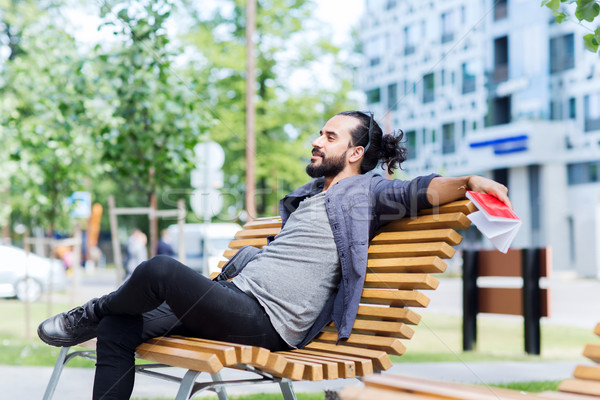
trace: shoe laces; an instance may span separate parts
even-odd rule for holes
[[[78,327],[86,327],[94,324],[94,319],[90,314],[89,316],[89,311],[85,305],[83,305],[73,309],[66,313],[66,319],[68,323],[68,327],[72,330]]]

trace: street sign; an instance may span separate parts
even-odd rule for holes
[[[72,194],[67,200],[67,204],[74,206],[70,214],[72,218],[88,218],[91,214],[91,193],[82,191],[77,191]]]
[[[211,217],[219,214],[223,206],[223,198],[221,194],[218,190],[211,188],[207,190],[202,190],[198,189],[194,190],[191,196],[190,201],[191,208],[198,216]]]
[[[225,159],[225,154],[223,149],[218,143],[211,141],[207,142],[199,143],[194,146],[195,159],[197,166],[205,167],[212,171],[218,170],[223,166]]]

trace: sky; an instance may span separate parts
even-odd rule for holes
[[[337,0],[316,0],[317,7],[315,13],[316,17],[333,29],[333,43],[339,45],[349,40],[351,28],[356,24],[364,8],[364,4],[366,0],[347,0],[343,1]],[[97,26],[100,20],[97,16],[88,15],[81,9],[74,8],[67,12],[67,14],[75,28],[76,37],[83,42],[90,42],[95,43],[102,34],[97,31]]]

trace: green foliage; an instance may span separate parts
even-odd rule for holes
[[[535,393],[549,391],[557,391],[560,381],[530,381],[526,382],[514,382],[502,384],[489,384],[491,386],[509,389],[523,391],[531,393]]]
[[[90,82],[84,71],[85,59],[79,55],[73,38],[59,28],[47,23],[33,29],[19,40],[20,55],[6,63],[4,73],[5,79],[1,87],[3,111],[1,124],[11,150],[9,164],[15,169],[11,175],[11,192],[13,210],[21,220],[50,228],[66,228],[69,223],[68,214],[69,208],[65,201],[75,190],[81,190],[85,177],[93,177],[97,166],[95,155],[97,149],[89,134],[94,116],[88,101]]]
[[[211,120],[201,109],[203,99],[196,89],[195,82],[183,82],[173,64],[175,55],[164,25],[171,14],[172,6],[169,1],[148,1],[144,2],[105,2],[102,7],[102,17],[105,22],[121,40],[107,52],[98,45],[94,68],[103,87],[111,90],[96,95],[112,106],[112,118],[109,123],[99,127],[98,138],[103,144],[102,160],[107,164],[122,189],[141,192],[143,198],[139,202],[146,204],[151,193],[179,183],[179,177],[186,174],[191,167],[192,149]]]
[[[327,118],[336,112],[353,106],[346,98],[351,86],[347,69],[343,69],[335,47],[318,32],[314,40],[298,42],[299,32],[307,33],[306,21],[313,9],[314,2],[306,0],[265,0],[258,2],[256,42],[257,71],[256,104],[256,155],[257,207],[259,214],[278,214],[277,202],[286,192],[307,181],[304,170],[309,158],[311,141]],[[245,0],[228,0],[213,12],[195,15],[196,22],[191,32],[183,38],[195,46],[203,56],[207,82],[208,104],[220,122],[209,130],[211,138],[221,144],[226,149],[226,163],[224,167],[230,190],[241,195],[244,191],[245,163],[245,76],[246,72],[245,21]],[[337,60],[332,73],[340,83],[333,90],[306,85],[312,80],[317,82],[317,76],[312,76],[310,70],[320,59],[333,56]],[[308,74],[308,81],[301,82],[306,88],[291,90],[289,84],[299,82],[290,78],[300,71]],[[291,43],[297,43],[296,51],[290,51]],[[240,195],[236,206],[243,207]],[[189,74],[197,74],[196,70],[190,70]]]
[[[585,21],[593,23],[600,13],[600,1],[596,0],[543,0],[541,5],[549,8],[554,11],[553,15],[554,15],[557,23],[561,23],[569,19],[569,14],[564,11],[559,11],[561,4],[565,4],[569,5],[574,3],[576,4],[574,14],[579,22]],[[583,36],[584,44],[586,49],[594,53],[599,53],[600,35],[600,26],[590,33]]]

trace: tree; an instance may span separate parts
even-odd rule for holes
[[[5,79],[1,89],[3,108],[2,120],[3,136],[9,137],[10,161],[17,168],[10,181],[13,212],[21,220],[35,226],[45,226],[51,234],[57,229],[67,229],[70,223],[69,208],[66,200],[74,191],[83,189],[85,179],[93,175],[97,164],[95,157],[98,144],[93,141],[90,132],[94,118],[93,108],[88,99],[90,81],[85,72],[86,61],[78,52],[74,39],[62,30],[50,24],[45,20],[29,30],[19,41],[20,54],[5,65],[4,72]]]
[[[143,203],[150,201],[151,206],[156,208],[158,191],[180,183],[180,177],[191,170],[192,149],[211,120],[201,108],[202,94],[195,90],[194,83],[182,80],[173,62],[176,53],[182,51],[172,44],[164,26],[173,8],[169,1],[157,0],[138,2],[105,2],[101,7],[101,15],[107,27],[111,27],[119,42],[107,50],[97,45],[97,59],[95,70],[107,92],[95,94],[111,104],[113,108],[111,123],[99,128],[97,136],[102,143],[102,161],[109,166],[111,172],[122,191],[143,193]],[[152,249],[156,241],[156,226],[150,228]]]
[[[326,119],[336,112],[351,107],[354,103],[346,96],[351,89],[348,67],[343,69],[338,49],[322,35],[307,28],[314,6],[311,0],[261,0],[257,6],[257,34],[256,153],[257,209],[259,214],[278,214],[278,200],[285,192],[308,180],[303,170],[309,159],[311,142]],[[210,129],[210,137],[224,146],[226,153],[225,173],[228,178],[228,189],[237,194],[238,208],[242,206],[244,188],[245,158],[245,0],[229,0],[216,9],[194,13],[195,25],[183,39],[195,45],[200,55],[197,64],[199,68],[188,71],[189,76],[202,76],[206,83],[202,90],[209,95],[206,103],[219,123]],[[315,66],[326,57],[334,59],[330,87],[323,88],[312,85],[323,72]],[[306,78],[294,78],[301,71]]]
[[[575,9],[574,14],[579,22],[586,21],[592,23],[600,13],[600,1],[596,0],[543,0],[541,5],[547,7],[554,11],[554,15],[558,23],[561,23],[571,18],[571,16],[565,9],[561,9],[561,5],[569,5],[575,3]],[[600,26],[598,26],[594,29],[586,27],[590,32],[590,33],[584,35],[583,38],[586,49],[594,53],[600,53]]]

